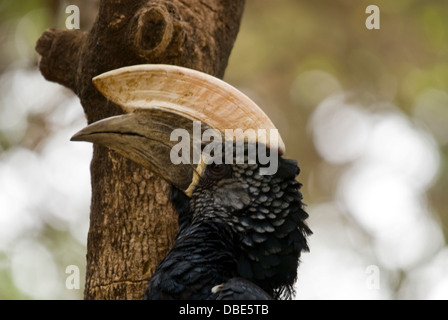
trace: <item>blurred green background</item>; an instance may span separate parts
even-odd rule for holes
[[[302,257],[296,299],[448,299],[448,249],[446,243],[448,232],[448,203],[445,191],[448,187],[448,2],[437,0],[418,1],[414,0],[375,1],[359,0],[248,0],[240,32],[230,59],[225,80],[246,93],[261,106],[277,126],[286,144],[288,157],[298,159],[302,171],[299,179],[304,185],[303,191],[313,235],[310,239],[311,252]],[[97,1],[85,0],[0,0],[0,299],[82,299],[90,197],[89,164],[92,150],[90,145],[69,143],[70,136],[86,124],[79,101],[69,90],[45,81],[37,70],[38,56],[34,51],[35,42],[46,28],[65,28],[66,5],[77,4],[81,11],[81,29],[88,30],[95,16]],[[380,8],[380,30],[368,30],[365,25],[367,6],[373,4]],[[66,270],[67,266],[78,266],[80,274],[80,289],[74,287]]]

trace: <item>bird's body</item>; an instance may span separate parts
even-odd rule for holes
[[[226,281],[236,275],[235,248],[231,239],[232,233],[222,225],[211,223],[203,223],[192,225],[185,229],[177,237],[174,245],[168,254],[159,265],[151,280],[145,295],[145,299],[215,299],[217,294],[212,292],[213,287]]]
[[[213,164],[207,166],[190,199],[174,189],[171,199],[178,209],[180,226],[174,245],[155,271],[145,295],[147,299],[229,299],[235,298],[258,299],[289,297],[294,283],[301,251],[309,249],[305,238],[310,232],[304,221],[308,215],[302,209],[300,185],[295,179],[298,169],[296,161],[281,159],[278,174],[271,176],[258,175],[259,165],[220,165],[218,174]]]

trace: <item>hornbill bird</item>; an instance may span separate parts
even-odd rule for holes
[[[285,146],[279,135],[246,134],[251,130],[276,130],[271,121],[253,101],[232,86],[207,74],[181,67],[165,65],[137,65],[107,72],[93,79],[94,84],[106,98],[121,106],[126,114],[101,120],[86,127],[71,138],[76,141],[87,141],[103,145],[148,168],[172,184],[171,200],[179,215],[179,229],[173,246],[156,269],[144,295],[144,299],[276,299],[291,298],[302,251],[308,251],[307,236],[312,233],[305,222],[307,217],[300,192],[301,184],[295,180],[299,172],[297,162],[283,157]],[[179,136],[172,138],[176,128],[181,130],[183,143],[190,147],[182,150],[182,159],[173,161],[173,155],[179,155]],[[276,166],[275,171],[268,174],[262,173],[270,164],[261,158],[263,148]],[[208,129],[213,131],[213,145],[209,134],[208,139],[214,150],[206,156],[204,152],[208,145],[203,141]],[[196,131],[198,121],[201,125],[199,135]],[[233,136],[227,135],[229,129],[234,129]]]

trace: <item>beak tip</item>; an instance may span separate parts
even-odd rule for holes
[[[79,141],[88,141],[85,138],[85,133],[84,135],[82,131],[79,131],[70,138],[70,141],[74,142]]]

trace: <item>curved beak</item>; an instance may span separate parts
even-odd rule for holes
[[[262,143],[269,147],[271,138],[247,138],[244,131],[261,129],[265,130],[276,129],[272,122],[256,104],[237,89],[218,79],[198,71],[170,65],[136,65],[107,72],[94,78],[93,81],[98,90],[108,99],[120,106],[126,114],[101,120],[86,127],[72,137],[71,141],[86,141],[103,145],[140,164],[154,172],[190,196],[204,163],[195,164],[192,158],[199,147],[195,141],[194,122],[198,120],[201,124],[201,138],[203,131],[209,128],[218,131],[223,137],[227,129],[238,129],[242,136],[235,136],[234,139]],[[175,129],[182,129],[186,134],[181,143],[188,143],[190,150],[186,154],[187,159],[180,161],[172,161],[171,156],[177,141],[172,141],[171,136]],[[285,147],[281,137],[277,136],[277,140],[271,144],[278,148],[278,154],[283,154]]]
[[[190,159],[186,159],[185,163],[175,164],[170,159],[171,149],[179,142],[170,140],[171,133],[178,128],[184,128],[187,132],[192,133],[192,125],[192,121],[173,113],[162,112],[158,110],[147,110],[143,111],[131,113],[107,118],[94,123],[86,127],[74,135],[70,141],[87,141],[105,146],[117,152],[127,158],[149,169],[157,174],[179,189],[185,192],[192,182],[195,168]],[[190,146],[193,146],[192,141],[190,141]],[[191,133],[189,136],[194,137]]]

